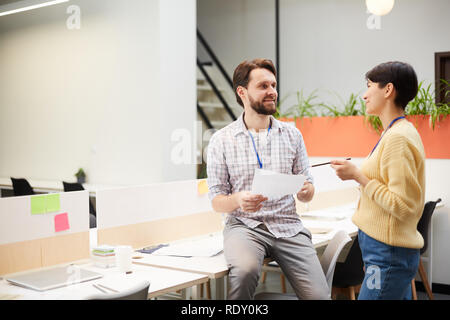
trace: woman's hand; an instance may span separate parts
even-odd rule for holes
[[[345,160],[332,160],[331,163],[331,167],[336,171],[336,175],[342,180],[354,180],[361,184],[363,186],[364,186],[370,181],[354,164],[349,161]]]

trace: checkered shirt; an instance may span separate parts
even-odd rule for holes
[[[209,190],[209,197],[211,201],[218,195],[228,195],[242,191],[250,191],[255,170],[259,165],[250,135],[243,121],[243,113],[237,120],[215,133],[209,142],[207,154],[207,179]],[[302,135],[296,127],[288,123],[279,121],[271,116],[271,130],[260,133],[252,132],[258,154],[263,165],[262,169],[270,170],[285,174],[299,174],[304,170],[303,174],[307,176],[307,181],[314,182],[309,170],[309,162]],[[278,238],[294,236],[302,230],[303,226],[296,211],[295,200],[292,194],[276,199],[270,199],[262,203],[263,207],[258,212],[248,213],[239,208],[228,214],[232,216],[239,220],[249,227],[254,228],[263,223],[274,236]]]

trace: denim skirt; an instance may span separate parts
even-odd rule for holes
[[[418,270],[420,255],[421,250],[388,245],[382,242],[375,240],[359,229],[358,234],[358,239],[361,251],[365,269],[365,276],[358,296],[358,300],[410,300],[412,296],[411,293],[411,281],[415,276]]]

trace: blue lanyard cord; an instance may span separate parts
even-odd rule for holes
[[[374,151],[378,145],[384,135],[391,126],[397,121],[401,119],[404,119],[405,117],[406,116],[401,116],[399,117],[398,117],[393,120],[392,121],[383,133],[373,149],[370,154],[371,155]]]
[[[256,148],[255,142],[253,136],[249,130],[248,131],[250,136],[253,144],[254,150],[256,154],[259,165],[259,168],[262,169],[263,165]],[[267,136],[268,135],[271,129],[271,127],[272,123],[270,123],[268,130]]]

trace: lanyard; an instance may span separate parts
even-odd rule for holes
[[[392,121],[383,133],[375,146],[371,152],[369,156],[373,153],[376,148],[384,135],[391,126],[397,121],[401,119],[404,119],[405,117],[406,116],[401,116],[399,117],[398,117],[393,120]]]
[[[263,165],[256,148],[255,142],[253,136],[250,131],[249,129],[248,132],[251,138],[253,144],[254,150],[256,154],[259,165],[259,168],[262,169]],[[271,129],[272,122],[271,121],[268,129],[268,133],[267,133],[268,135]]]

